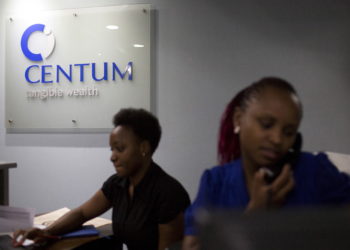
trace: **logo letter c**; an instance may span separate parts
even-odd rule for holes
[[[41,55],[42,54],[36,54],[31,52],[28,47],[28,41],[30,36],[33,32],[38,31],[44,32],[45,25],[41,24],[34,24],[27,28],[23,34],[21,40],[21,48],[24,54],[29,60],[36,61],[42,61],[43,59]]]

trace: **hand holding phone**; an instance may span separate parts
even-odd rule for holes
[[[294,144],[293,145],[289,150],[285,156],[274,166],[268,167],[264,167],[265,175],[265,181],[270,184],[271,183],[279,176],[283,168],[286,164],[289,164],[293,169],[293,167],[297,161],[301,151],[302,143],[302,137],[301,133],[297,133]]]
[[[293,172],[289,164],[287,164],[283,167],[281,172],[272,183],[268,184],[266,183],[265,178],[266,174],[263,168],[255,173],[252,185],[250,192],[250,200],[248,205],[246,209],[246,212],[274,207],[280,207],[284,202],[288,193],[294,188],[294,183]]]

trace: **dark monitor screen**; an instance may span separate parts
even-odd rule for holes
[[[336,209],[332,208],[312,209],[277,210],[261,212],[245,215],[240,212],[235,211],[203,210],[198,213],[197,218],[199,229],[199,234],[202,250],[214,250],[218,249],[223,250],[341,250],[350,249],[350,207]]]

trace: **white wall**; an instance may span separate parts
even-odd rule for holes
[[[2,21],[0,31],[0,160],[18,161],[18,169],[11,170],[10,201],[12,205],[36,207],[39,213],[65,206],[75,207],[91,195],[114,170],[109,162],[108,134],[6,134],[4,127],[4,21],[4,14],[30,3],[43,10],[87,7],[133,3],[152,3],[154,10],[154,90],[153,107],[163,127],[163,137],[155,159],[167,171],[181,181],[194,198],[201,172],[216,163],[216,139],[220,115],[229,99],[242,87],[263,76],[276,75],[290,80],[300,92],[305,107],[305,117],[301,128],[305,139],[305,149],[350,153],[350,118],[348,108],[350,104],[349,64],[350,20],[350,2],[329,0],[322,1],[312,0],[283,1],[279,0],[150,0],[146,1],[90,0],[36,0],[4,0],[0,2]]]

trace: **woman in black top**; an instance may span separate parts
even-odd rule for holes
[[[114,128],[110,135],[111,159],[117,173],[111,176],[103,185],[90,199],[79,207],[71,211],[58,220],[45,230],[33,229],[26,231],[20,230],[14,234],[15,238],[22,234],[26,238],[38,241],[43,239],[45,235],[59,235],[75,229],[87,221],[105,212],[112,207],[113,211],[112,219],[114,236],[107,242],[111,249],[121,249],[121,243],[127,244],[129,250],[147,250],[164,249],[174,242],[181,240],[183,236],[183,212],[190,203],[188,194],[179,182],[167,174],[152,160],[152,156],[158,146],[161,135],[161,130],[158,119],[144,109],[122,109],[114,118]],[[101,245],[97,245],[95,249],[101,249]],[[105,245],[102,249],[108,249]]]

